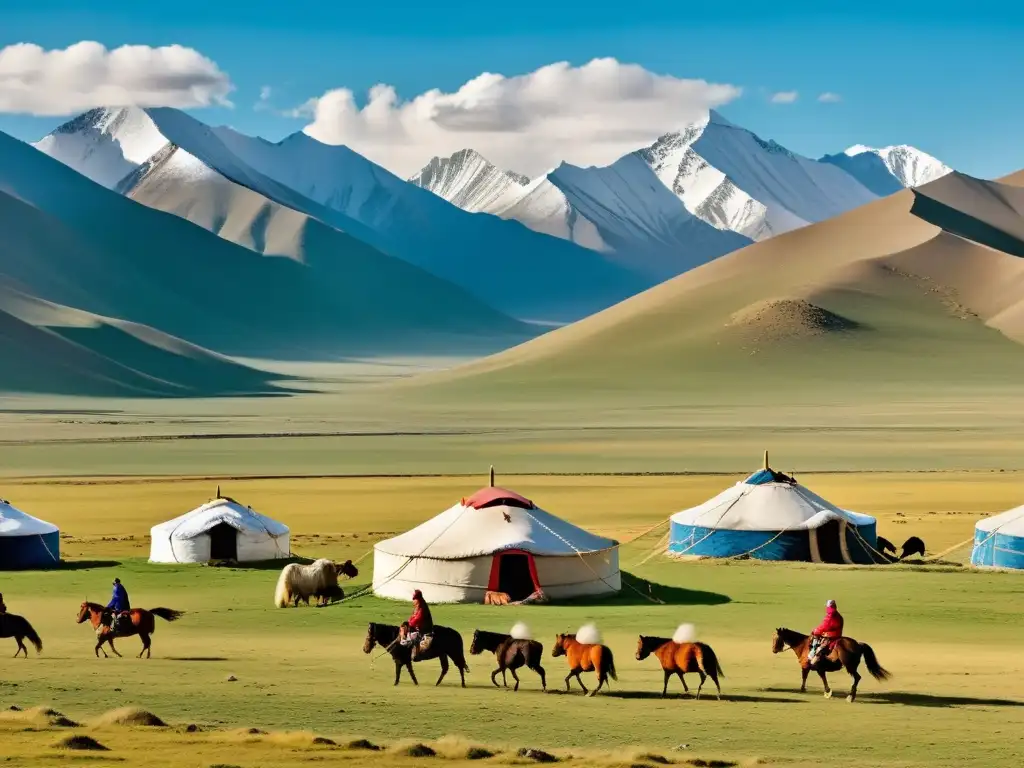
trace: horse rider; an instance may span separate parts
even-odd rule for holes
[[[119,578],[115,578],[113,582],[113,590],[111,599],[106,607],[111,613],[112,618],[110,628],[112,633],[117,634],[119,619],[131,610],[129,598],[127,591],[121,583]]]
[[[843,617],[838,611],[835,600],[829,599],[826,603],[826,610],[824,618],[817,628],[812,633],[812,643],[809,658],[809,662],[812,666],[817,663],[821,654],[828,655],[842,636],[844,621]]]
[[[423,596],[421,590],[416,589],[413,594],[414,612],[407,621],[403,623],[400,629],[400,645],[405,646],[413,646],[412,655],[416,655],[418,651],[425,650],[430,641],[430,636],[433,631],[433,623],[430,609]]]

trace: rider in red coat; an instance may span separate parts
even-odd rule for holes
[[[401,628],[401,645],[412,645],[416,646],[423,637],[433,632],[433,624],[430,609],[420,590],[416,589],[413,594],[414,612]]]
[[[813,630],[812,635],[813,641],[811,663],[817,662],[817,656],[821,653],[830,653],[837,640],[842,637],[844,622],[843,617],[838,611],[835,601],[830,599],[826,603],[826,612],[824,618],[817,628]]]

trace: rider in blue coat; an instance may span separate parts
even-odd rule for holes
[[[130,603],[128,593],[121,583],[119,578],[115,578],[113,582],[113,590],[112,597],[106,608],[111,611],[112,617],[111,630],[116,633],[118,621],[122,614],[130,611]]]

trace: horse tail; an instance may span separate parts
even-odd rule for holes
[[[167,608],[158,607],[150,610],[149,612],[154,615],[169,622],[177,621],[185,612]]]
[[[25,637],[33,644],[37,652],[38,653],[42,651],[43,645],[41,639],[28,621],[22,618],[24,625],[23,629],[25,633]]]
[[[880,665],[872,648],[866,644],[861,644],[861,651],[866,665],[869,672],[876,680],[883,681],[891,678],[892,674]]]
[[[601,664],[601,668],[602,675],[606,675],[617,681],[617,677],[615,668],[613,655],[611,649],[606,646],[602,646]]]
[[[718,676],[724,678],[725,674],[721,667],[716,654],[712,648],[708,645],[703,643],[697,643],[699,653],[698,660],[702,669],[707,675],[713,672]]]
[[[296,564],[292,563],[284,567],[281,572],[275,589],[274,602],[275,606],[281,608],[287,607],[291,601],[292,597],[292,574],[297,568]]]

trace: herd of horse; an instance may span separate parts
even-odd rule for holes
[[[880,665],[871,646],[843,636],[828,653],[812,659],[810,635],[779,627],[772,637],[771,650],[775,655],[788,649],[794,652],[801,668],[801,692],[806,691],[807,678],[812,670],[822,679],[825,697],[833,696],[826,674],[844,669],[854,680],[847,700],[855,701],[861,677],[859,670],[861,660],[875,680],[887,680],[892,675]],[[437,659],[442,669],[435,685],[440,684],[453,664],[458,670],[463,688],[468,667],[461,634],[451,627],[434,625],[431,643],[425,648],[399,643],[399,626],[370,622],[362,649],[368,655],[378,646],[391,656],[395,666],[394,686],[399,684],[403,668],[418,686],[413,663]],[[700,681],[695,695],[699,699],[705,682],[710,677],[721,699],[720,677],[725,677],[716,653],[708,644],[700,642],[678,642],[673,638],[639,635],[635,656],[640,662],[652,655],[658,659],[664,674],[662,695],[666,697],[672,676],[678,677],[686,694],[690,691],[684,675],[697,674]],[[115,645],[116,638],[138,636],[143,644],[138,657],[150,658],[156,617],[169,622],[177,621],[184,613],[170,608],[133,609],[117,620],[115,632],[110,611],[104,606],[84,600],[77,615],[77,623],[90,623],[96,635],[95,655],[109,657],[104,646],[120,657]],[[352,577],[359,573],[350,560],[340,565],[324,558],[308,565],[289,564],[282,572],[275,591],[275,605],[283,607],[315,598],[322,605],[337,599],[344,593],[337,583],[339,575]],[[584,642],[575,634],[557,634],[551,651],[552,657],[565,657],[570,671],[564,679],[567,692],[574,677],[585,695],[593,696],[617,677],[612,649],[599,642]],[[540,676],[542,690],[547,690],[546,673],[542,663],[544,648],[538,640],[476,629],[469,650],[470,655],[493,652],[497,665],[490,678],[496,687],[498,674],[507,688],[507,673],[512,675],[516,692],[521,682],[517,671],[525,667]],[[15,638],[18,647],[14,656],[29,655],[23,640],[31,642],[39,653],[43,641],[24,617],[0,612],[0,638]],[[581,676],[585,672],[596,672],[597,686],[589,691]]]
[[[892,675],[880,665],[871,646],[846,637],[840,639],[830,653],[811,661],[812,637],[786,628],[778,628],[772,638],[771,652],[777,654],[789,649],[795,654],[802,670],[801,692],[806,692],[807,677],[814,670],[821,678],[826,699],[832,697],[826,674],[844,669],[854,680],[847,700],[855,701],[860,680],[859,666],[863,659],[868,671],[876,680],[888,680]],[[369,624],[363,647],[363,653],[371,654],[378,646],[391,656],[395,666],[394,686],[399,684],[403,668],[407,671],[414,684],[419,684],[412,664],[437,659],[442,670],[435,684],[439,686],[453,664],[459,671],[462,687],[466,687],[465,674],[469,670],[460,633],[451,627],[434,625],[432,642],[424,652],[417,653],[413,646],[398,643],[400,627],[374,622]],[[717,697],[721,699],[720,677],[725,676],[715,652],[708,644],[700,642],[676,642],[673,638],[639,635],[635,657],[640,662],[652,655],[660,662],[664,676],[662,696],[667,696],[669,681],[677,675],[686,694],[690,692],[684,676],[695,672],[700,680],[696,693],[697,700],[708,677],[716,685]],[[517,692],[521,681],[516,671],[526,666],[540,677],[542,690],[547,690],[545,669],[542,665],[543,645],[535,639],[517,638],[509,634],[475,629],[469,650],[470,655],[492,652],[498,665],[491,673],[491,682],[498,687],[497,676],[501,674],[503,686],[507,687],[506,672],[511,674]],[[564,679],[566,691],[571,691],[571,682],[574,677],[585,695],[593,696],[608,684],[608,679],[617,680],[613,652],[605,644],[580,642],[575,634],[556,634],[551,657],[565,657],[570,671]],[[589,691],[581,677],[583,672],[597,672],[597,686]]]

